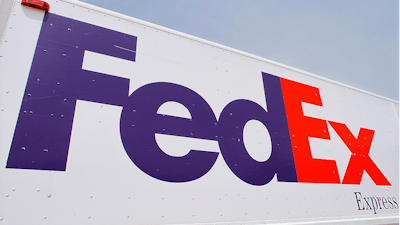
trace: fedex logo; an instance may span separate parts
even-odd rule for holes
[[[370,149],[374,134],[373,130],[361,128],[357,137],[352,134],[345,124],[304,116],[301,102],[322,106],[318,88],[313,87],[266,73],[261,73],[268,111],[255,102],[244,99],[234,100],[225,106],[218,118],[204,98],[189,88],[176,84],[163,82],[151,83],[140,87],[129,96],[129,79],[107,75],[81,69],[85,51],[95,52],[135,62],[137,37],[132,36],[52,14],[46,13],[44,19],[20,111],[6,167],[11,168],[65,171],[74,116],[76,100],[82,100],[119,106],[123,107],[120,122],[120,134],[123,145],[132,162],[145,173],[157,179],[170,182],[186,182],[200,178],[211,169],[220,153],[232,172],[240,179],[252,185],[263,185],[269,183],[276,174],[279,182],[329,183],[360,184],[363,172],[367,173],[377,185],[391,185],[369,155]],[[328,122],[342,139],[352,154],[343,181],[340,180],[335,160],[316,159],[312,157],[308,137],[329,139]],[[217,141],[221,152],[201,151],[191,150],[186,156],[174,157],[167,154],[160,148],[155,139],[155,133]],[[263,162],[256,161],[249,155],[243,142],[243,129],[249,120],[258,120],[269,130],[272,146],[271,158]],[[157,111],[162,104],[169,101],[181,103],[190,113],[191,119],[157,114]]]

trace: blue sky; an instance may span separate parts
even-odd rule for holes
[[[300,69],[380,95],[399,101],[399,0],[393,0],[297,0],[244,0],[240,1],[232,0],[145,0],[82,0],[84,2],[114,11],[192,35],[240,50]]]

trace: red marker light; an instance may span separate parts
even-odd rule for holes
[[[34,8],[46,11],[47,12],[48,12],[50,7],[48,3],[40,0],[22,0],[21,6],[22,5],[23,5]]]

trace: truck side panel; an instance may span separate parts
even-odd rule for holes
[[[11,10],[0,51],[0,223],[7,224],[84,224],[215,224],[322,223],[377,224],[398,222],[399,178],[399,141],[398,102],[369,93],[287,66],[188,35],[79,2],[64,0],[51,0],[49,13],[23,6],[18,1],[2,1],[16,3]]]

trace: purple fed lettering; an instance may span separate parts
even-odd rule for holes
[[[262,75],[268,111],[253,101],[241,99],[230,102],[223,110],[218,121],[209,104],[196,92],[186,87],[177,84],[161,82],[144,85],[129,95],[129,79],[83,70],[82,64],[85,51],[90,51],[135,62],[137,37],[92,25],[46,12],[43,22],[24,95],[6,167],[11,168],[65,171],[76,104],[77,99],[119,106],[123,106],[120,122],[120,133],[122,142],[126,152],[134,164],[141,170],[153,178],[169,182],[186,182],[195,180],[206,174],[214,165],[219,154],[208,149],[190,149],[187,155],[179,157],[166,154],[159,146],[155,138],[155,134],[161,134],[217,141],[224,159],[231,170],[238,178],[252,185],[263,185],[269,183],[276,174],[278,181],[297,182],[297,178],[279,77],[264,73]],[[270,134],[272,145],[272,153],[269,159],[263,162],[256,161],[249,154],[243,143],[243,130],[246,123],[251,120],[258,120],[266,126]],[[170,101],[182,104],[190,112],[191,118],[185,118],[157,114],[160,105]]]

